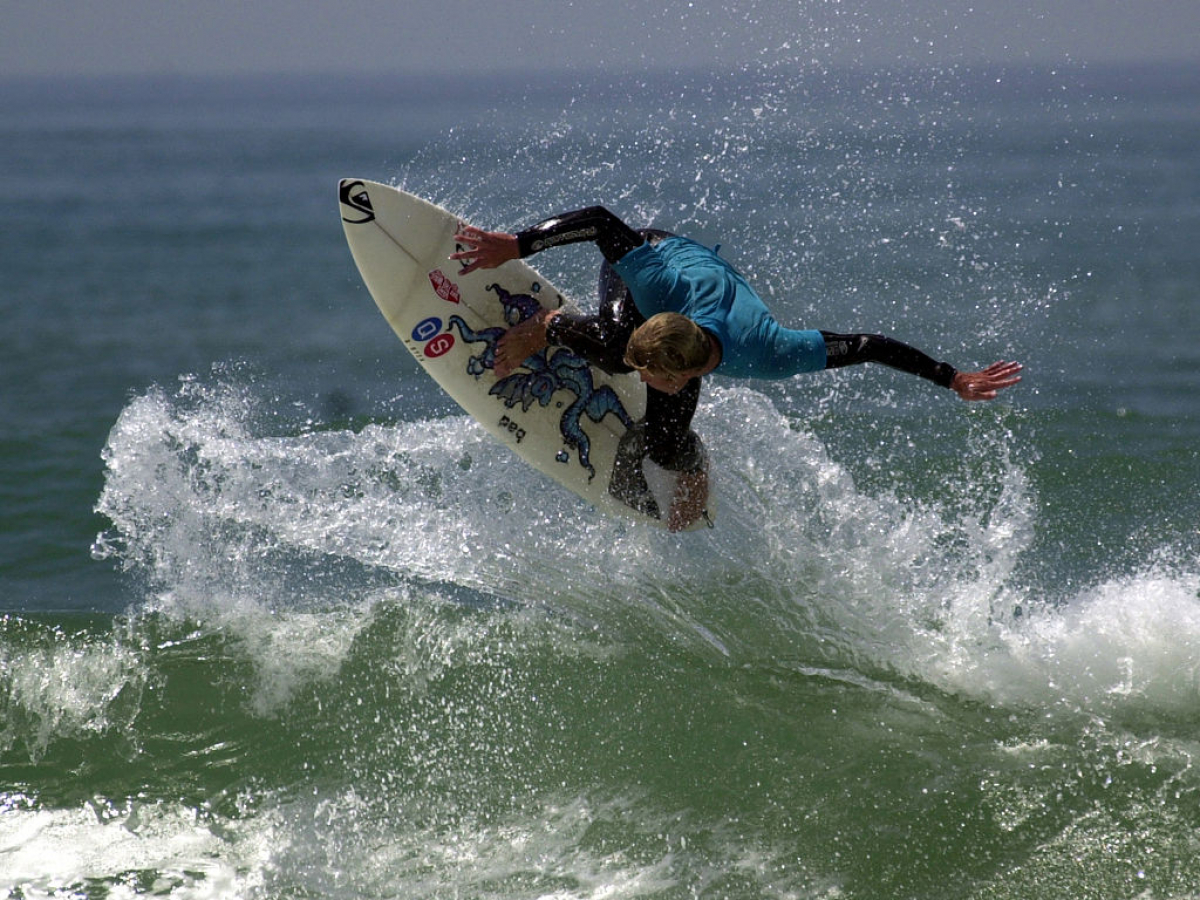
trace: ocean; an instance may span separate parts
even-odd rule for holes
[[[730,71],[469,80],[331,76],[4,81],[0,88],[0,367],[0,897],[7,898],[921,898],[931,900],[1200,897],[1200,71],[1175,66],[835,71],[781,61]],[[695,422],[714,457],[720,511],[715,529],[677,535],[602,516],[498,446],[419,370],[373,306],[343,239],[336,188],[342,176],[393,182],[491,228],[514,230],[552,213],[602,202],[632,222],[719,243],[788,326],[890,333],[962,368],[1015,358],[1026,379],[994,403],[968,405],[926,382],[871,365],[768,383],[709,378]],[[592,301],[599,254],[577,245],[535,258],[543,274],[585,307]]]

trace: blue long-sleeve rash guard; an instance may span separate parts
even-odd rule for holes
[[[781,379],[800,373],[820,371],[826,367],[826,345],[820,330],[791,330],[780,325],[745,278],[717,253],[688,238],[675,236],[664,239],[653,246],[646,241],[623,255],[612,265],[629,289],[640,312],[647,318],[666,311],[683,314],[717,338],[723,352],[716,373],[739,378]]]

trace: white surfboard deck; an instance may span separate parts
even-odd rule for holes
[[[634,374],[610,375],[565,348],[552,346],[531,358],[511,376],[497,380],[493,370],[495,342],[505,330],[542,307],[554,309],[566,305],[563,296],[524,261],[514,261],[494,269],[458,275],[459,263],[447,259],[457,248],[455,236],[461,219],[444,209],[399,189],[362,179],[343,179],[339,185],[340,208],[347,240],[360,273],[382,314],[418,362],[465,411],[521,458],[606,513],[628,516],[664,528],[671,485],[662,485],[661,473],[643,472],[641,460],[632,453],[633,434],[626,441],[624,454],[618,452],[629,428],[645,414],[645,387]],[[701,528],[714,517],[711,495],[708,513],[690,527]]]

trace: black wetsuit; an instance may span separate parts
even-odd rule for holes
[[[612,265],[648,240],[653,245],[673,235],[655,230],[636,231],[602,206],[594,206],[552,217],[516,235],[522,258],[555,246],[586,241],[595,242],[605,258],[599,278],[599,309],[595,315],[581,316],[561,313],[550,321],[546,336],[551,344],[564,346],[607,371],[617,373],[633,371],[623,360],[630,334],[646,319]],[[698,401],[701,379],[695,376],[677,394],[667,394],[647,386],[647,407],[643,430],[645,455],[662,467],[676,471],[696,471],[703,463],[702,445],[690,427]],[[821,331],[826,351],[825,369],[871,362],[879,363],[920,376],[948,388],[956,372],[952,366],[936,361],[911,346],[879,334],[843,334]]]

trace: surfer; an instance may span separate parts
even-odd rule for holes
[[[703,514],[708,492],[707,466],[701,442],[691,429],[702,377],[712,372],[735,377],[779,379],[804,372],[875,362],[930,380],[968,401],[988,400],[1020,381],[1021,365],[1003,360],[979,371],[960,371],[900,341],[883,335],[788,329],[780,326],[744,276],[715,252],[689,239],[658,230],[636,231],[601,205],[553,216],[515,235],[461,225],[455,239],[462,248],[449,258],[461,262],[460,274],[497,266],[556,246],[587,241],[596,243],[604,258],[600,276],[600,305],[596,316],[581,316],[557,310],[542,310],[507,331],[497,344],[495,374],[503,378],[548,345],[561,345],[610,372],[636,371],[647,386],[647,408],[642,430],[645,457],[678,476],[667,525],[673,530],[684,528]]]

